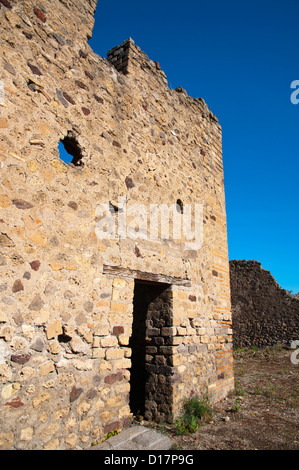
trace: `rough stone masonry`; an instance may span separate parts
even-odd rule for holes
[[[232,309],[233,339],[234,348],[251,347],[261,347],[274,346],[278,345],[290,348],[293,342],[299,341],[299,298],[282,289],[269,271],[265,270],[258,261],[230,260],[230,274]]]
[[[211,401],[221,400],[234,387],[229,270],[222,154],[222,131],[217,119],[202,99],[189,97],[183,88],[170,90],[160,64],[149,59],[130,39],[110,51],[106,60],[94,53],[87,43],[92,33],[96,0],[0,0],[1,43],[0,50],[0,81],[2,88],[0,107],[0,418],[0,449],[86,449],[111,431],[128,426],[134,412],[148,419],[172,419],[180,410],[182,400],[195,394],[208,395]],[[183,234],[174,238],[172,230],[196,205],[202,208],[202,243],[195,249]],[[149,236],[149,225],[143,222],[153,208],[176,208],[168,236]],[[121,221],[126,209],[128,233],[109,236],[99,236],[99,224]],[[68,164],[60,156],[59,144],[72,156]],[[136,215],[131,207],[146,209]]]

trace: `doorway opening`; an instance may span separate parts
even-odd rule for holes
[[[171,378],[173,374],[172,359],[172,341],[171,330],[173,314],[171,285],[144,281],[136,280],[134,291],[133,325],[130,346],[132,350],[132,360],[130,386],[130,404],[131,412],[136,416],[140,415],[146,419],[158,421],[162,418],[166,420],[171,419],[173,398],[172,393]]]

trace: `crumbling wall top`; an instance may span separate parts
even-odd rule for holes
[[[134,74],[136,79],[141,72],[142,75],[145,73],[149,74],[157,80],[159,86],[168,89],[168,82],[166,74],[161,68],[160,62],[151,60],[135,43],[134,40],[130,37],[119,45],[114,47],[108,51],[107,58],[108,62],[114,66],[116,70],[124,75]],[[189,96],[186,90],[181,87],[177,87],[175,90],[171,90],[169,92],[178,93],[183,101],[199,108],[201,113],[213,121],[218,124],[218,119],[209,109],[203,98],[193,98]]]

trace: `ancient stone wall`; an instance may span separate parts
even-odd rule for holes
[[[151,381],[145,384],[148,391],[143,398],[149,415],[164,413],[173,416],[179,411],[182,399],[195,393],[208,394],[213,402],[222,398],[233,388],[231,314],[225,202],[222,159],[221,127],[203,100],[190,98],[183,88],[170,91],[164,71],[130,40],[111,50],[107,60],[96,55],[87,44],[94,22],[95,1],[48,0],[32,1],[1,0],[0,82],[3,90],[0,106],[0,277],[0,449],[86,449],[113,429],[126,427],[132,418],[130,392],[134,379],[132,366],[134,303],[140,281],[147,282],[152,293],[160,283],[168,285],[171,324],[155,321],[149,316],[145,332],[147,370],[152,370],[151,380],[161,384],[167,380],[170,392],[165,403],[155,403]],[[163,204],[175,208],[171,228],[177,228],[183,217],[197,206],[203,210],[194,234],[196,244],[183,233],[177,236],[153,232],[145,222],[148,215]],[[59,157],[59,143],[73,156],[68,165]]]
[[[233,325],[233,343],[235,348],[256,346],[261,347],[279,345],[290,347],[293,341],[299,341],[299,299],[291,295],[285,290],[280,287],[269,271],[263,269],[260,262],[242,260],[240,261],[234,260],[230,262],[230,270],[232,305]]]

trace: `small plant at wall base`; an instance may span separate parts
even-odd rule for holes
[[[176,434],[195,433],[199,428],[201,423],[206,422],[211,420],[212,416],[212,410],[206,398],[200,398],[197,396],[196,396],[184,401],[182,413],[180,417],[176,420],[175,425]]]
[[[111,431],[105,436],[104,440],[108,440],[110,438],[119,434],[120,434],[120,431],[117,429],[113,431]]]
[[[111,438],[112,437],[120,434],[120,431],[117,429],[113,431],[111,431],[104,437],[98,441],[92,443],[91,445],[92,447],[97,445]]]

